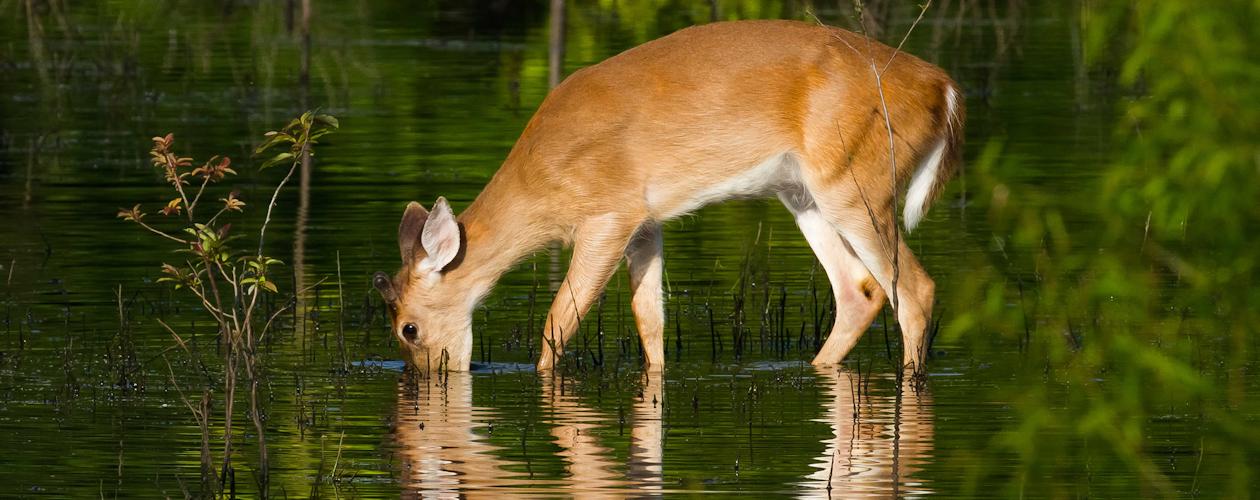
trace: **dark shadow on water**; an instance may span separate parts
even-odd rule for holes
[[[801,360],[765,360],[763,361],[756,361],[745,363],[740,366],[741,371],[758,372],[788,370],[808,370],[811,366],[808,362]]]
[[[535,365],[531,363],[490,362],[472,362],[470,366],[471,373],[476,374],[491,374],[514,373],[531,373],[535,371]]]
[[[471,362],[470,373],[477,374],[531,373],[535,371],[534,365],[525,363],[495,362]],[[359,368],[370,368],[402,372],[406,367],[406,362],[402,360],[365,360],[352,362],[351,366]]]

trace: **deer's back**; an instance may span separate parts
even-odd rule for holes
[[[870,62],[882,69],[894,52],[890,47],[840,29],[793,21],[736,21],[691,27],[626,51],[596,65],[575,72],[546,98],[518,141],[504,169],[518,169],[519,180],[564,197],[566,204],[585,203],[640,208],[653,218],[667,218],[723,198],[763,195],[793,181],[793,162],[815,150],[839,148],[845,134],[863,138],[883,122],[870,119],[879,101]],[[943,106],[941,87],[951,81],[939,68],[902,52],[882,76],[891,114],[910,131],[925,128],[931,109]]]

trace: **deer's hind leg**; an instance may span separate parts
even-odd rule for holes
[[[641,226],[627,247],[625,252],[632,293],[632,308],[645,357],[646,364],[649,369],[659,369],[665,363],[663,340],[665,322],[662,285],[663,269],[663,238],[662,229],[658,223],[650,221]]]
[[[814,365],[838,364],[858,342],[884,304],[885,296],[879,285],[852,248],[825,218],[809,193],[803,187],[779,192],[779,198],[794,216],[796,222],[821,264],[830,282],[836,305],[836,317],[831,332],[813,360]]]
[[[903,340],[903,368],[922,370],[926,355],[926,333],[931,317],[934,298],[934,283],[907,246],[904,236],[895,225],[896,219],[888,208],[891,204],[891,190],[885,187],[887,180],[862,183],[855,176],[843,175],[828,176],[803,168],[802,172],[807,190],[811,195],[824,222],[831,226],[882,289],[884,296],[892,296],[895,285],[893,304]]]

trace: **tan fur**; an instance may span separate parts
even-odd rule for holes
[[[587,310],[596,299],[640,228],[688,211],[705,190],[733,182],[767,160],[783,154],[797,179],[784,179],[784,187],[799,183],[801,202],[818,210],[839,236],[820,240],[851,245],[852,262],[863,264],[870,272],[842,285],[862,301],[853,318],[836,318],[847,339],[814,360],[819,364],[839,362],[881,304],[884,294],[865,294],[864,280],[873,278],[886,293],[892,288],[892,237],[897,217],[890,205],[932,147],[944,139],[947,153],[932,185],[933,197],[957,169],[963,114],[961,98],[950,116],[945,94],[958,88],[941,69],[911,56],[844,30],[791,21],[741,21],[692,27],[635,48],[573,74],[547,97],[486,189],[459,218],[466,238],[460,259],[438,276],[423,276],[407,267],[394,279],[400,298],[396,304],[395,331],[409,321],[421,329],[419,341],[403,345],[410,361],[422,368],[445,350],[452,369],[467,369],[471,354],[470,311],[504,271],[551,240],[574,244],[573,261],[548,315],[539,370],[550,369]],[[931,314],[933,283],[902,242],[899,246],[898,317],[906,344],[905,363],[922,366],[924,332]],[[635,292],[635,311],[650,364],[663,363],[659,289]],[[890,180],[889,143],[871,62],[881,69],[892,59],[881,79],[895,138],[896,178]]]

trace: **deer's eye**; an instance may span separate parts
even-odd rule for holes
[[[411,342],[415,340],[417,335],[417,328],[415,324],[411,323],[408,323],[403,326],[402,331],[404,337],[407,341]]]

